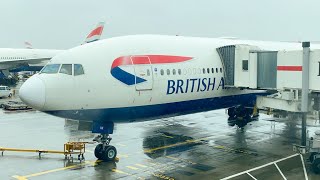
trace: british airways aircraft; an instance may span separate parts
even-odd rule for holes
[[[25,82],[20,89],[20,99],[36,109],[55,116],[93,122],[93,133],[101,133],[95,140],[101,143],[95,148],[95,157],[104,160],[113,160],[116,156],[117,152],[114,146],[109,145],[111,139],[109,135],[113,133],[114,123],[122,123],[149,120],[224,108],[234,107],[238,105],[253,106],[257,95],[264,94],[264,91],[250,90],[243,90],[225,87],[225,68],[216,49],[223,46],[242,44],[255,46],[262,50],[301,49],[300,44],[296,43],[249,41],[226,39],[221,39],[155,35],[132,35],[112,38],[76,47],[54,57],[43,69]]]
[[[25,49],[4,48],[0,48],[0,71],[3,75],[7,76],[9,75],[9,71],[13,72],[26,71],[40,71],[43,67],[43,66],[47,64],[50,59],[56,55],[65,51],[66,50],[43,49],[33,49],[30,43],[26,42],[29,48]],[[99,22],[95,28],[89,34],[84,41],[84,44],[92,42],[99,40],[103,31],[104,26],[104,22]]]

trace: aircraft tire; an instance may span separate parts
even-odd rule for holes
[[[109,147],[108,145],[104,151],[103,150],[102,156],[102,160],[107,161],[112,161],[116,158],[117,152],[116,148],[113,146],[109,145]]]
[[[314,155],[318,154],[316,152],[312,152],[309,157],[310,162],[312,163],[314,160]]]
[[[236,111],[235,113],[236,109],[235,107],[232,107],[227,110],[229,111],[227,111],[230,118],[234,118],[236,115]]]
[[[317,174],[319,174],[320,172],[320,158],[317,158],[316,160],[315,158],[312,164],[313,171]]]
[[[99,159],[102,159],[103,147],[103,145],[102,144],[98,144],[95,149],[94,152],[95,157]]]

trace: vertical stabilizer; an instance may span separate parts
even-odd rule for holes
[[[26,41],[24,42],[25,48],[29,49],[33,49],[32,44],[30,42]]]
[[[99,40],[103,31],[105,22],[99,22],[95,29],[94,28],[86,38],[83,44],[88,43],[89,43]]]

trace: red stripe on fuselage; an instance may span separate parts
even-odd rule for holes
[[[87,37],[88,38],[89,38],[96,35],[101,35],[102,31],[103,31],[103,27],[101,26],[99,27],[98,27],[92,31],[91,32]]]
[[[111,68],[113,68],[122,65],[132,65],[132,61],[133,63],[134,64],[153,64],[172,63],[177,63],[187,61],[193,58],[191,57],[178,56],[162,55],[137,55],[133,56],[123,56],[118,58],[114,60]],[[150,63],[149,61],[150,59]],[[149,58],[146,58],[147,57]]]
[[[280,71],[302,71],[302,66],[277,66],[277,70]]]

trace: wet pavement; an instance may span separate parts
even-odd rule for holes
[[[85,161],[79,162],[75,154],[73,162],[64,159],[64,155],[54,154],[43,154],[39,160],[38,153],[4,152],[4,156],[0,157],[0,179],[129,179],[220,179],[294,154],[292,147],[293,143],[300,143],[300,133],[301,127],[299,121],[277,119],[262,114],[258,121],[251,122],[244,128],[240,129],[235,126],[229,126],[225,110],[217,110],[208,112],[144,122],[140,122],[124,124],[116,124],[111,144],[117,147],[119,162],[99,162],[94,156],[93,152],[96,144],[87,144],[87,150],[85,154]],[[63,144],[68,141],[91,141],[95,135],[90,132],[77,130],[77,122],[59,118],[36,111],[6,112],[0,110],[0,147],[13,148],[22,148],[52,150],[63,150]],[[278,163],[278,166],[289,179],[303,179],[303,171],[300,156]],[[275,166],[271,165],[265,168],[254,171],[250,173],[258,179],[282,179]],[[307,121],[310,135],[320,127],[319,122],[311,119]],[[306,163],[309,179],[319,179],[320,177],[312,172],[309,161]],[[233,179],[250,179],[249,175],[243,175]]]

